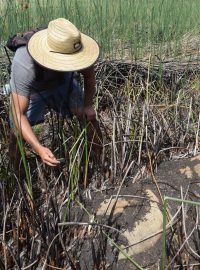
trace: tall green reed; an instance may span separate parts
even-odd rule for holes
[[[46,25],[49,20],[59,17],[64,17],[69,19],[75,24],[84,32],[96,38],[101,48],[102,56],[113,58],[125,58],[123,57],[135,58],[142,57],[150,50],[161,56],[170,53],[178,53],[180,46],[180,41],[183,36],[189,33],[194,32],[199,33],[199,26],[200,20],[198,12],[199,0],[194,0],[188,1],[158,0],[150,1],[142,0],[138,1],[126,0],[127,1],[119,0],[112,1],[102,0],[97,1],[91,0],[75,1],[55,0],[35,0],[25,1],[29,4],[27,9],[22,9],[16,0],[3,2],[1,6],[1,19],[0,24],[1,36],[1,40],[5,40],[9,35],[22,30],[40,25]]]

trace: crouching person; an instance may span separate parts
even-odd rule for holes
[[[69,111],[77,116],[80,120],[85,119],[95,125],[93,131],[89,131],[90,139],[97,137],[93,132],[98,132],[97,136],[101,137],[95,111],[93,107],[93,99],[95,91],[95,77],[94,64],[98,57],[99,53],[99,47],[95,40],[79,31],[72,23],[63,18],[60,18],[49,22],[48,28],[34,33],[28,42],[27,46],[23,46],[17,49],[12,63],[10,84],[11,88],[10,100],[12,113],[11,126],[21,134],[23,138],[41,158],[44,163],[50,166],[57,166],[59,162],[50,149],[42,145],[38,139],[32,128],[33,125],[40,123],[44,120],[44,115],[47,108],[54,109],[63,116],[69,115]],[[84,80],[84,93],[77,81],[74,72],[82,73]],[[11,135],[10,152],[12,152],[13,142],[13,132]],[[101,142],[100,138],[97,144]]]

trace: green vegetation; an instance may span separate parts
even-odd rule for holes
[[[47,24],[49,20],[59,17],[64,17],[70,20],[84,32],[96,38],[102,48],[101,53],[109,57],[114,58],[124,57],[128,54],[134,58],[140,57],[144,54],[145,49],[152,50],[155,45],[161,45],[159,50],[156,49],[157,56],[163,53],[162,49],[163,45],[167,45],[164,52],[176,53],[179,45],[180,39],[185,35],[199,33],[200,20],[199,15],[199,0],[180,0],[176,1],[172,0],[117,0],[113,1],[103,0],[84,0],[80,1],[76,0],[69,1],[63,0],[4,0],[1,5],[0,10],[1,17],[0,26],[1,40],[5,40],[10,35],[23,30],[34,27]],[[172,42],[176,44],[171,52]]]
[[[187,225],[187,215],[176,215],[171,220],[175,221],[170,227],[170,232],[166,226],[168,215],[168,202],[180,202],[197,205],[191,201],[191,190],[180,199],[165,197],[153,174],[158,163],[171,157],[177,151],[176,155],[195,155],[199,149],[199,134],[200,118],[199,113],[200,91],[200,79],[198,65],[192,66],[192,60],[198,61],[199,51],[199,31],[200,27],[199,0],[55,0],[0,0],[0,44],[4,45],[8,37],[20,31],[47,24],[49,20],[60,17],[68,18],[84,32],[94,37],[101,46],[101,57],[96,66],[97,76],[97,91],[95,103],[104,139],[102,156],[97,158],[94,150],[86,135],[88,126],[81,126],[77,119],[61,119],[54,111],[47,115],[44,124],[35,127],[35,131],[40,137],[41,142],[52,149],[56,157],[65,161],[59,168],[51,169],[43,165],[36,154],[30,150],[18,135],[18,144],[22,162],[16,171],[11,165],[8,156],[9,127],[8,123],[9,99],[0,92],[0,221],[0,266],[11,269],[47,269],[84,269],[86,259],[88,269],[103,269],[110,264],[115,269],[119,251],[138,269],[147,268],[123,250],[119,238],[124,225],[111,215],[107,218],[97,219],[96,214],[90,205],[101,194],[107,198],[120,194],[122,186],[126,184],[128,189],[138,181],[147,173],[151,172],[152,186],[156,186],[161,199],[160,204],[164,209],[162,269],[173,261],[175,267],[190,267],[190,263],[197,263],[200,256],[197,241],[192,244],[192,250],[188,255],[185,238],[186,234],[182,233],[182,224]],[[0,47],[0,86],[8,80],[5,52]],[[196,207],[195,225],[192,231],[199,235],[198,209]],[[187,263],[176,255],[180,253],[189,257]],[[174,241],[179,231],[179,242]],[[139,60],[126,62],[120,60]],[[85,250],[90,249],[88,257]],[[108,261],[111,254],[112,262]],[[21,159],[16,155],[15,160]]]

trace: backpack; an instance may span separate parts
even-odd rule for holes
[[[11,51],[14,52],[16,52],[17,49],[23,46],[26,46],[28,42],[33,35],[34,34],[39,31],[42,30],[46,29],[48,27],[37,27],[39,28],[34,28],[30,30],[22,32],[19,32],[14,35],[8,39],[5,46],[4,47],[9,63],[7,68],[9,75],[11,71],[11,68],[12,62],[9,54],[7,48]]]
[[[34,34],[39,31],[42,30],[46,29],[46,27],[37,27],[39,28],[35,28],[28,31],[16,33],[15,35],[9,38],[6,44],[6,47],[12,51],[12,52],[16,52],[17,49],[22,46],[26,46],[28,42],[33,35]]]

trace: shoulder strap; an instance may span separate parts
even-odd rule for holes
[[[12,62],[9,54],[6,46],[4,46],[5,52],[9,62],[7,68],[9,75],[11,72],[11,68]]]

